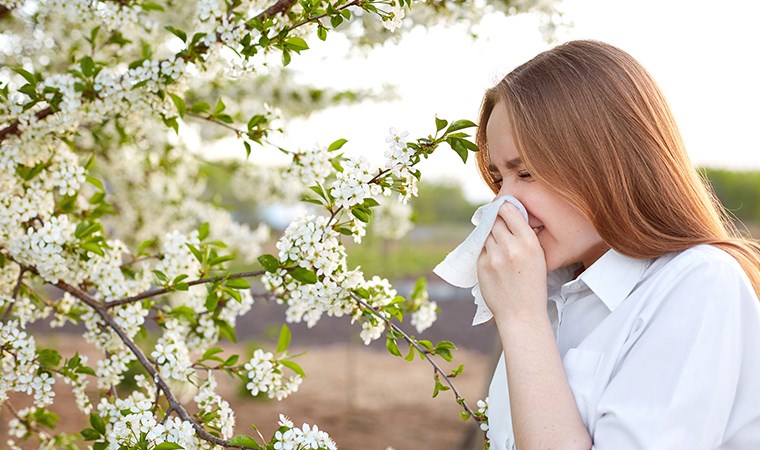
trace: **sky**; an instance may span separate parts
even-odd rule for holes
[[[684,137],[689,154],[695,164],[736,169],[760,169],[760,82],[760,0],[728,0],[721,2],[678,0],[565,0],[558,5],[570,27],[559,32],[556,43],[548,44],[540,33],[538,18],[532,15],[504,16],[497,14],[485,17],[475,29],[479,37],[472,39],[464,26],[441,26],[430,29],[415,28],[396,45],[386,45],[370,52],[366,60],[346,58],[344,53],[349,44],[338,34],[329,34],[327,42],[310,42],[312,49],[293,59],[293,68],[302,72],[301,78],[316,85],[349,88],[379,87],[388,83],[396,85],[397,98],[388,101],[335,107],[308,117],[291,121],[282,142],[291,148],[327,144],[338,138],[347,138],[346,153],[366,155],[374,164],[382,164],[389,127],[410,131],[410,137],[422,137],[434,131],[434,117],[476,120],[483,92],[512,69],[540,52],[566,40],[586,38],[602,40],[622,48],[640,61],[652,74],[666,95]],[[423,179],[454,180],[463,184],[467,196],[474,201],[489,201],[491,194],[478,175],[472,160],[464,167],[454,152],[446,148],[421,165]]]

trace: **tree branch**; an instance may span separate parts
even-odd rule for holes
[[[286,12],[292,8],[297,2],[297,0],[279,0],[270,6],[264,11],[257,16],[257,18],[264,19],[273,17],[278,14],[282,14]]]
[[[4,140],[8,136],[21,134],[18,128],[20,123],[17,119],[8,126],[6,128],[0,129],[0,142]],[[53,113],[52,107],[48,106],[35,114],[38,120],[43,119]]]
[[[22,284],[24,275],[27,270],[25,266],[19,264],[20,271],[15,285],[12,294],[12,300],[13,300],[7,308],[3,316],[3,322],[6,322],[10,316],[12,308],[15,304],[20,288]]]
[[[476,422],[479,422],[475,414],[458,391],[453,383],[447,375],[429,355],[428,350],[423,348],[417,343],[415,339],[411,337],[389,319],[385,317],[376,309],[351,292],[352,298],[359,304],[373,313],[377,317],[385,322],[387,326],[396,332],[402,335],[407,342],[420,352],[424,357],[433,367],[435,372],[444,378],[445,382],[451,389],[454,394],[457,401],[464,409]]]
[[[199,438],[216,445],[231,448],[247,449],[248,447],[229,444],[229,441],[215,437],[209,433],[198,423],[192,418],[175,396],[172,390],[162,378],[156,369],[150,362],[144,353],[136,343],[128,337],[111,315],[107,312],[102,303],[85,292],[60,280],[55,286],[77,297],[96,312],[110,328],[114,330],[123,342],[136,357],[139,362],[146,370],[156,385],[164,394],[169,404],[170,410],[175,410],[182,420],[191,423]]]
[[[132,303],[148,298],[174,291],[176,290],[172,288],[163,288],[149,291],[148,291],[138,295],[122,299],[106,302],[102,304],[105,309],[109,309],[113,307],[125,304]],[[199,279],[185,283],[189,286],[219,281],[227,279],[233,279],[260,276],[267,272],[264,270],[257,271],[245,272],[221,276]]]

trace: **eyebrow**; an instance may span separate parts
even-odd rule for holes
[[[507,161],[504,165],[506,169],[511,170],[515,169],[524,165],[522,159],[519,157],[517,157]],[[491,163],[487,169],[491,172],[498,172],[498,168],[495,164]]]

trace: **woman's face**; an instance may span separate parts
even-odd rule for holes
[[[500,180],[500,190],[497,196],[512,195],[523,203],[528,213],[529,224],[537,234],[540,244],[544,250],[547,270],[550,271],[582,262],[586,269],[609,248],[602,240],[590,221],[569,203],[541,182],[532,178],[519,156],[509,124],[506,107],[500,102],[495,105],[487,123],[486,132],[491,165],[491,171],[495,180]]]

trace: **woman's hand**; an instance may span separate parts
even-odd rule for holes
[[[545,258],[537,236],[515,206],[508,202],[500,207],[495,223],[478,260],[477,269],[480,289],[486,303],[494,315],[497,325],[509,318],[534,317],[538,314],[546,315],[546,284],[547,278]]]

